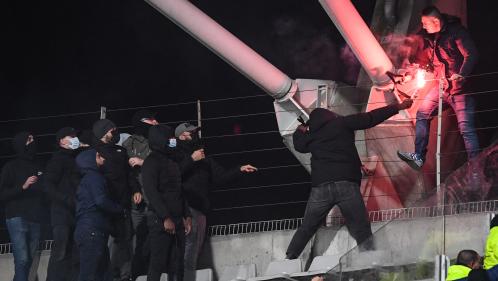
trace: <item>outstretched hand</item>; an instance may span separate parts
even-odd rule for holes
[[[244,173],[250,173],[254,172],[258,170],[257,168],[249,164],[248,165],[244,165],[240,167],[240,171]]]
[[[413,100],[408,98],[402,101],[402,102],[397,104],[397,106],[398,110],[402,110],[407,109],[411,107],[413,103]]]

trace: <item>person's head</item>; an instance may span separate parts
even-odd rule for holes
[[[427,33],[431,34],[439,32],[442,28],[444,23],[442,13],[434,6],[429,6],[425,8],[424,8],[421,13],[421,21],[422,27]]]
[[[311,132],[315,132],[321,128],[327,123],[332,120],[340,116],[334,112],[324,108],[315,108],[311,113],[307,125],[308,123],[309,131]]]
[[[176,147],[176,141],[175,137],[174,132],[170,126],[164,125],[155,125],[155,126],[150,127],[148,137],[150,148],[153,150],[165,152],[172,152]]]
[[[101,119],[94,123],[93,126],[92,130],[96,138],[101,141],[101,142],[106,144],[115,143],[120,140],[119,139],[119,133],[117,132],[117,128],[115,124],[110,120],[106,119]]]
[[[96,152],[95,158],[97,166],[98,167],[100,168],[104,166],[105,164],[106,159],[108,159],[112,158],[112,154],[113,154],[115,149],[110,145],[98,145],[100,146],[96,146],[95,150]]]
[[[58,146],[64,149],[73,150],[79,148],[80,143],[78,138],[77,136],[77,132],[74,128],[70,127],[64,127],[57,131],[56,136],[56,141]]]
[[[149,128],[154,125],[158,125],[160,123],[156,120],[155,115],[155,113],[149,110],[140,110],[135,113],[132,118],[132,124],[134,128],[135,134],[141,135],[145,137],[147,137]]]
[[[22,131],[24,132],[17,133],[12,140],[12,146],[17,155],[22,156],[20,155],[32,157],[36,154],[36,144],[35,139],[32,133],[26,131]]]
[[[175,130],[175,135],[179,140],[186,141],[190,141],[193,139],[194,135],[200,128],[195,126],[188,123],[183,123],[179,125],[178,125]]]
[[[466,266],[472,269],[475,269],[480,268],[481,264],[480,265],[480,260],[481,258],[477,252],[473,250],[463,250],[458,253],[458,254],[456,262],[457,265],[461,265]]]

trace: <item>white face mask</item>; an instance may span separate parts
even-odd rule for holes
[[[169,139],[168,147],[173,148],[175,148],[177,146],[177,142],[176,138],[173,138]]]
[[[68,147],[73,150],[77,149],[78,147],[79,149],[80,143],[80,142],[78,138],[76,137],[72,137],[74,138],[69,138],[69,142]]]

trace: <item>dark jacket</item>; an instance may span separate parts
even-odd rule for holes
[[[182,174],[182,187],[189,206],[205,214],[210,211],[210,204],[209,195],[210,187],[214,184],[223,184],[235,179],[241,175],[240,166],[235,167],[227,170],[225,169],[213,159],[208,157],[199,161],[193,162],[191,156],[195,149],[195,145],[193,145],[191,141],[179,141],[179,156],[178,158],[181,164]]]
[[[108,234],[111,230],[111,225],[110,221],[113,215],[117,215],[123,212],[123,208],[118,204],[111,200],[107,188],[106,181],[104,176],[97,166],[96,161],[96,151],[92,148],[79,154],[76,158],[76,163],[80,170],[82,177],[77,192],[76,197],[77,201],[76,206],[76,212],[77,228],[84,228],[97,230]]]
[[[103,169],[104,175],[106,179],[110,194],[110,198],[114,201],[119,203],[124,209],[131,209],[132,195],[133,194],[140,191],[140,187],[136,177],[135,176],[128,163],[128,153],[124,147],[112,144],[105,144],[101,143],[97,146],[106,146],[108,153]]]
[[[142,167],[143,187],[145,194],[149,201],[149,209],[156,214],[159,218],[163,220],[167,218],[175,219],[190,216],[190,212],[182,194],[180,169],[177,163],[171,159],[174,151],[166,147],[169,137],[173,136],[171,128],[160,125],[151,127],[149,131],[149,144],[152,151],[150,155],[146,158]]]
[[[351,181],[359,184],[361,180],[361,162],[355,146],[355,136],[354,131],[371,128],[398,113],[398,109],[394,106],[386,106],[369,112],[346,116],[340,116],[326,109],[318,108],[311,113],[309,121],[309,131],[303,132],[298,129],[293,135],[294,148],[300,153],[312,153],[311,162],[311,169],[312,185],[317,186],[323,183],[335,181]]]
[[[61,148],[52,155],[52,157],[47,164],[45,174],[45,187],[51,201],[51,225],[75,225],[75,210],[76,206],[75,197],[80,178],[79,170],[76,164],[75,158],[77,151]]]
[[[129,158],[136,157],[140,158],[144,161],[151,152],[147,138],[141,135],[134,134],[130,136],[127,140],[123,142],[122,146],[126,149]],[[143,184],[141,174],[141,166],[136,166],[131,169],[134,177],[139,184],[140,189]],[[139,191],[142,192],[142,190]]]
[[[13,148],[17,154],[16,158],[8,162],[3,166],[0,181],[0,200],[5,208],[5,215],[7,219],[15,217],[21,217],[32,222],[40,222],[42,215],[43,187],[42,185],[43,179],[41,166],[35,160],[34,149],[30,151],[25,144],[30,133],[26,132],[22,132],[15,136],[13,142]],[[38,176],[38,181],[25,190],[21,187],[30,176]],[[31,148],[37,144],[34,141]]]
[[[428,65],[433,64],[437,72],[444,73],[447,78],[454,74],[459,74],[463,76],[468,76],[472,71],[478,60],[478,52],[474,42],[469,33],[460,23],[460,19],[452,16],[444,15],[443,26],[440,32],[433,34],[428,34],[424,29],[419,33],[423,41],[421,47],[417,53],[417,57],[416,62],[422,65]]]

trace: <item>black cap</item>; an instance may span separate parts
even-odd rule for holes
[[[70,127],[66,127],[59,129],[56,133],[56,142],[60,142],[59,141],[67,136],[69,136],[73,137],[77,135],[77,131],[74,128]]]
[[[94,123],[93,126],[92,130],[94,134],[97,139],[101,139],[108,131],[114,128],[116,128],[116,126],[111,120],[107,119],[101,119]]]
[[[111,145],[97,145],[95,148],[96,152],[98,152],[105,160],[112,158],[112,155],[115,153],[116,149]]]
[[[142,110],[140,110],[135,113],[132,118],[132,122],[133,126],[138,126],[136,125],[140,123],[138,122],[142,122],[143,119],[155,119],[155,117],[156,113],[146,109]]]

